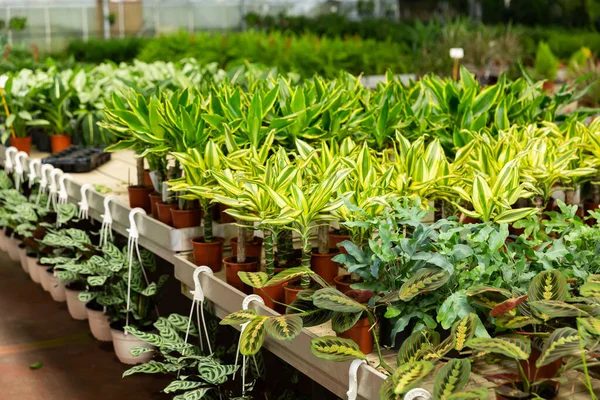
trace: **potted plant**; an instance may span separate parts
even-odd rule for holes
[[[534,66],[536,75],[541,79],[545,80],[543,84],[543,89],[549,93],[554,92],[554,84],[558,71],[558,66],[559,62],[552,52],[548,44],[542,41],[539,41]]]
[[[70,101],[71,91],[65,87],[60,77],[56,75],[47,90],[47,95],[41,100],[39,105],[43,112],[42,116],[48,123],[47,129],[51,139],[51,147],[52,153],[57,153],[70,147],[71,143],[71,137],[73,133],[75,121],[70,106]]]

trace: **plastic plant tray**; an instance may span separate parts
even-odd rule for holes
[[[68,173],[82,173],[89,172],[97,168],[111,159],[110,153],[105,153],[104,148],[72,146],[69,148],[42,159],[42,163],[46,164],[50,164]]]

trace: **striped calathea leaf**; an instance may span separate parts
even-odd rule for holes
[[[252,319],[244,329],[240,341],[240,352],[244,355],[251,356],[257,353],[260,349],[264,341],[266,330],[265,324],[266,324],[269,318],[264,316],[257,316],[253,319]]]
[[[430,348],[434,348],[440,344],[440,334],[432,329],[425,329],[427,330],[413,332],[401,345],[397,355],[397,364],[400,365],[413,361],[418,361],[418,357],[422,354],[422,350]]]
[[[473,338],[466,343],[466,346],[474,350],[489,353],[500,354],[512,359],[519,360],[524,360],[528,358],[531,352],[531,342],[528,338],[515,336],[500,336],[502,337],[488,338]]]
[[[393,376],[388,376],[386,380],[383,383],[380,389],[378,397],[379,400],[399,400],[403,397],[394,393],[394,383]]]
[[[299,297],[287,307],[286,314],[297,314],[302,318],[303,326],[306,327],[310,327],[320,325],[330,320],[334,314],[333,311],[322,309],[314,305],[311,294],[310,299],[304,299]]]
[[[447,397],[447,400],[483,400],[488,398],[488,390],[485,388],[476,388],[462,391],[457,393],[454,393]]]
[[[199,333],[198,329],[194,323],[190,323],[189,317],[176,314],[170,314],[167,318],[170,324],[176,329],[180,332],[183,333],[189,332],[189,336],[190,335],[198,337]]]
[[[290,340],[298,336],[302,330],[303,322],[299,315],[283,315],[278,317],[269,317],[266,322],[265,325],[266,330],[269,335],[278,340]]]
[[[497,306],[501,303],[512,297],[511,292],[505,289],[488,286],[474,286],[467,289],[466,294],[473,302],[489,309],[492,309]]]
[[[569,327],[555,329],[545,341],[539,357],[535,363],[538,368],[553,362],[564,357],[575,356],[579,355],[581,352],[581,341],[584,339],[579,335],[577,330]]]
[[[199,387],[203,386],[203,382],[193,381],[180,380],[176,380],[172,382],[162,390],[166,393],[171,393],[183,390],[188,390],[195,389]]]
[[[434,387],[433,398],[441,400],[446,400],[450,398],[450,396],[459,392],[465,387],[469,380],[471,371],[471,362],[467,359],[450,359],[436,374]]]
[[[399,293],[399,300],[408,301],[419,295],[431,292],[440,288],[449,280],[450,276],[447,271],[437,268],[423,268],[419,270],[401,286]]]
[[[330,361],[340,362],[349,361],[356,359],[366,359],[366,355],[361,352],[358,345],[353,340],[332,336],[326,336],[317,338],[311,340],[311,351],[316,357]]]
[[[477,326],[480,321],[478,316],[474,313],[470,313],[465,317],[455,323],[452,327],[451,332],[455,339],[455,349],[459,351],[463,350],[466,345],[467,341],[474,337]]]
[[[263,272],[247,272],[241,271],[237,273],[240,279],[240,280],[249,286],[255,288],[261,288],[265,287],[269,278],[267,274]]]
[[[223,318],[220,323],[222,325],[240,325],[244,323],[249,322],[255,319],[259,315],[253,310],[241,310],[232,313]]]
[[[164,373],[169,372],[164,363],[152,360],[151,360],[146,363],[139,365],[133,367],[125,371],[122,376],[123,378],[130,375],[137,373],[155,374],[156,373]]]
[[[431,362],[425,361],[414,361],[399,366],[396,370],[393,375],[394,389],[394,393],[398,395],[405,393],[414,387],[421,383],[422,379],[432,370],[434,366]]]
[[[172,400],[197,400],[204,399],[206,395],[212,388],[200,388],[198,389],[192,390],[180,395],[175,396]]]
[[[336,312],[347,313],[360,313],[366,309],[364,305],[347,296],[335,288],[328,287],[328,288],[319,289],[312,295],[314,306]]]
[[[341,333],[346,331],[356,324],[361,318],[362,312],[352,313],[348,313],[334,312],[332,318],[332,329],[337,333]]]
[[[558,270],[549,270],[547,271],[542,271],[533,278],[528,291],[529,302],[539,301],[543,300],[550,301],[562,301],[566,300],[568,294],[567,291],[567,281],[565,276]]]
[[[532,301],[528,303],[535,316],[542,320],[546,321],[554,318],[577,317],[583,317],[588,316],[588,313],[582,309],[579,305],[567,303],[563,301],[549,300],[541,300],[537,301]]]

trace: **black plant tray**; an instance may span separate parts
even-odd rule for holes
[[[61,169],[65,172],[80,173],[88,172],[93,170],[107,162],[111,159],[111,153],[104,153],[104,148],[96,147],[92,147],[70,146],[69,148],[42,159],[42,163],[49,164]]]

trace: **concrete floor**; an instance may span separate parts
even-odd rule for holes
[[[11,261],[5,253],[0,252],[0,400],[143,400],[169,399],[171,397],[160,392],[170,381],[163,376],[155,375],[135,375],[122,379],[121,375],[128,368],[117,360],[111,343],[100,343],[91,336],[87,321],[76,321],[71,318],[64,303],[55,303],[49,295],[23,272],[19,263]],[[38,369],[29,369],[31,365],[40,362],[44,364]]]

